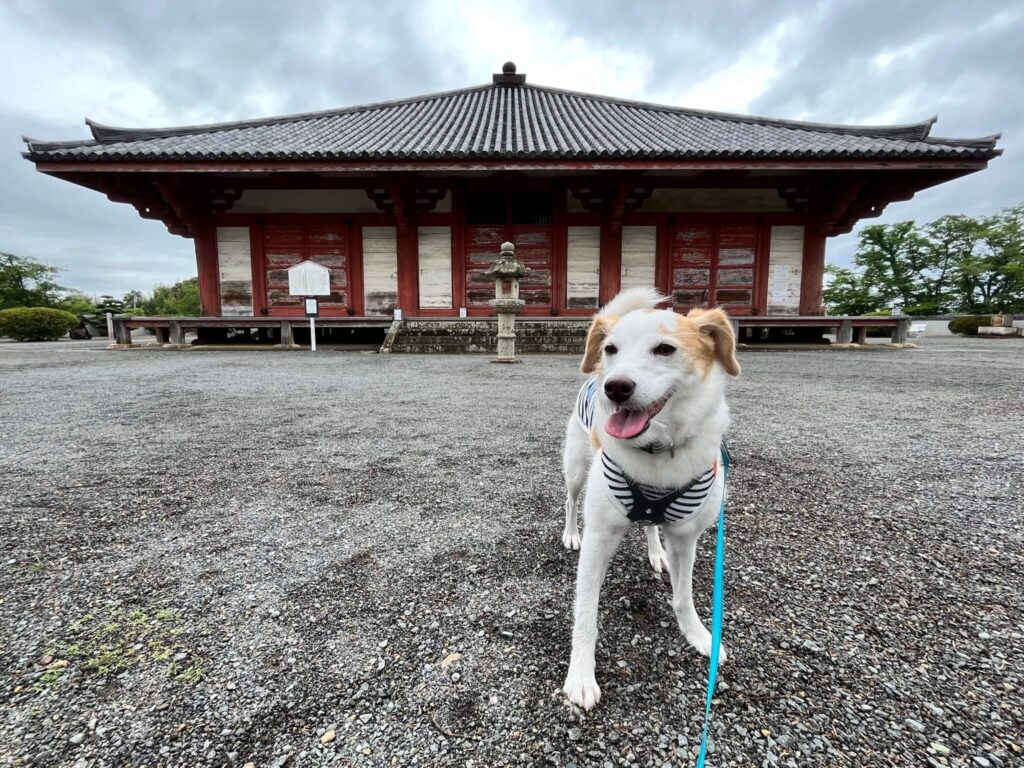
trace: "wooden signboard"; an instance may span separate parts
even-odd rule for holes
[[[330,295],[330,272],[328,268],[311,261],[304,261],[288,269],[289,294],[293,296],[323,296]]]

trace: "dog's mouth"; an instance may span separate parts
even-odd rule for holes
[[[605,431],[610,435],[618,439],[633,439],[643,434],[649,427],[652,420],[664,407],[673,392],[669,391],[661,398],[642,410],[632,409],[620,406],[609,416],[605,424]]]

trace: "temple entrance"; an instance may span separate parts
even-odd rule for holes
[[[757,227],[752,218],[742,219],[714,220],[707,218],[689,220],[682,218],[671,230],[670,249],[671,260],[670,291],[675,309],[685,311],[694,307],[720,306],[735,315],[752,315],[755,300]]]
[[[262,229],[267,313],[271,316],[300,316],[304,314],[301,297],[291,296],[288,289],[288,268],[308,259],[329,269],[331,294],[320,298],[320,311],[323,316],[347,316],[350,299],[348,261],[349,239],[348,225],[342,224],[284,224],[268,223]]]
[[[497,258],[502,242],[510,241],[515,245],[517,258],[530,268],[532,272],[520,280],[520,297],[527,303],[523,314],[549,314],[552,308],[553,232],[553,196],[550,190],[533,192],[470,192],[467,196],[465,240],[466,256],[466,306],[472,314],[491,314],[489,300],[494,298],[494,281],[483,276]]]

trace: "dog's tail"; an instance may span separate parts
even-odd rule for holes
[[[635,310],[653,308],[669,299],[653,288],[631,288],[621,292],[600,310],[600,315],[623,316]]]

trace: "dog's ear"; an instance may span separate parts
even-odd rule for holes
[[[736,378],[740,373],[740,366],[735,355],[736,341],[732,326],[728,316],[724,311],[718,308],[714,309],[692,312],[688,316],[693,322],[700,333],[710,336],[714,343],[714,355],[728,374]]]
[[[590,374],[595,372],[600,362],[603,344],[611,328],[614,324],[614,318],[599,315],[594,317],[586,341],[584,356],[581,366],[581,373]]]

